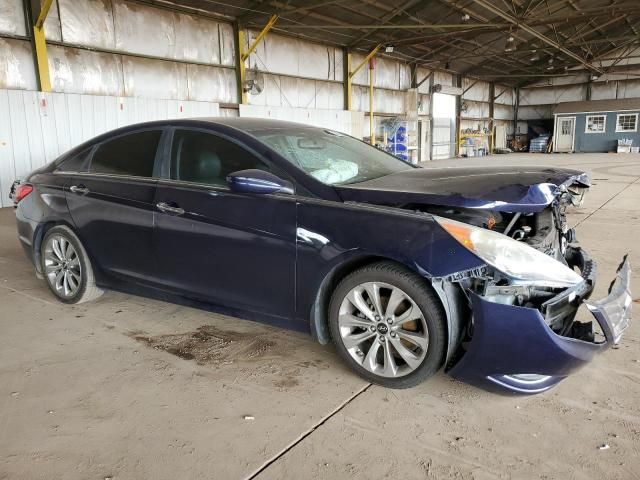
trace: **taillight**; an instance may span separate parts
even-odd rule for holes
[[[15,201],[16,205],[18,203],[27,196],[33,191],[33,186],[30,184],[21,184],[16,187],[15,194]]]

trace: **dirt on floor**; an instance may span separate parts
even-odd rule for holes
[[[43,281],[37,280],[17,241],[13,209],[1,209],[0,214],[0,479],[269,479],[295,478],[324,479],[356,478],[449,479],[631,479],[640,477],[640,322],[633,321],[618,349],[605,351],[593,363],[546,394],[528,397],[498,396],[452,380],[442,373],[412,390],[391,390],[367,384],[342,364],[331,347],[321,347],[306,335],[146,298],[109,292],[95,302],[73,307],[54,301]],[[603,296],[623,255],[629,251],[633,265],[640,258],[640,162],[635,155],[545,155],[513,154],[428,164],[434,166],[535,164],[567,166],[590,171],[594,184],[584,206],[573,210],[569,217],[584,247],[599,263],[599,282],[594,298]],[[640,277],[633,273],[634,286]]]

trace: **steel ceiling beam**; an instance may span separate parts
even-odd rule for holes
[[[566,48],[555,41],[544,35],[528,25],[523,23],[518,19],[496,7],[487,1],[485,0],[472,0],[478,5],[498,16],[508,21],[521,30],[526,32],[561,52],[577,61],[588,69],[598,73],[603,74],[603,70],[591,64],[581,56]]]
[[[380,23],[387,23],[392,20],[400,14],[405,10],[412,7],[418,3],[419,3],[423,0],[408,0],[400,6],[380,18]],[[378,30],[374,30],[371,32],[365,33],[352,42],[348,47],[353,47],[366,38],[370,35],[374,34]]]
[[[330,5],[342,3],[349,0],[327,0],[323,2],[317,2],[306,4],[301,6],[287,5],[286,14],[308,13],[314,10],[330,6]],[[261,1],[255,1],[247,7],[248,13],[237,17],[237,21],[242,25],[254,21],[258,18],[264,16],[270,16],[269,12],[251,11],[254,9],[260,7],[263,2]]]
[[[307,29],[341,29],[364,30],[374,30],[384,29],[401,30],[432,29],[471,29],[469,28],[481,29],[489,27],[498,27],[507,28],[511,25],[507,23],[491,23],[489,24],[424,24],[382,25],[374,24],[360,25],[356,24],[334,25],[327,25],[299,24],[287,25],[287,28],[296,30]]]

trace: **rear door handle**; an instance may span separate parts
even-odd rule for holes
[[[168,214],[173,215],[183,215],[185,212],[185,210],[179,207],[170,205],[170,204],[164,202],[156,203],[156,207],[161,211]]]
[[[89,193],[89,189],[83,185],[74,185],[70,187],[70,192],[82,195],[87,195],[85,194]]]

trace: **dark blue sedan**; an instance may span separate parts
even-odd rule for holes
[[[590,181],[579,171],[538,167],[418,169],[358,140],[334,131],[286,122],[235,118],[161,121],[130,126],[106,133],[77,147],[13,185],[19,237],[38,274],[62,303],[79,303],[97,298],[105,288],[122,289],[188,302],[310,333],[323,344],[333,341],[339,354],[356,372],[372,382],[395,388],[414,386],[444,367],[455,377],[480,386],[523,393],[543,392],[619,340],[630,318],[629,263],[624,259],[605,299],[588,302],[595,281],[595,264],[577,244],[575,232],[567,227],[564,209],[581,201]],[[596,322],[576,321],[576,311],[583,302],[591,311]]]

